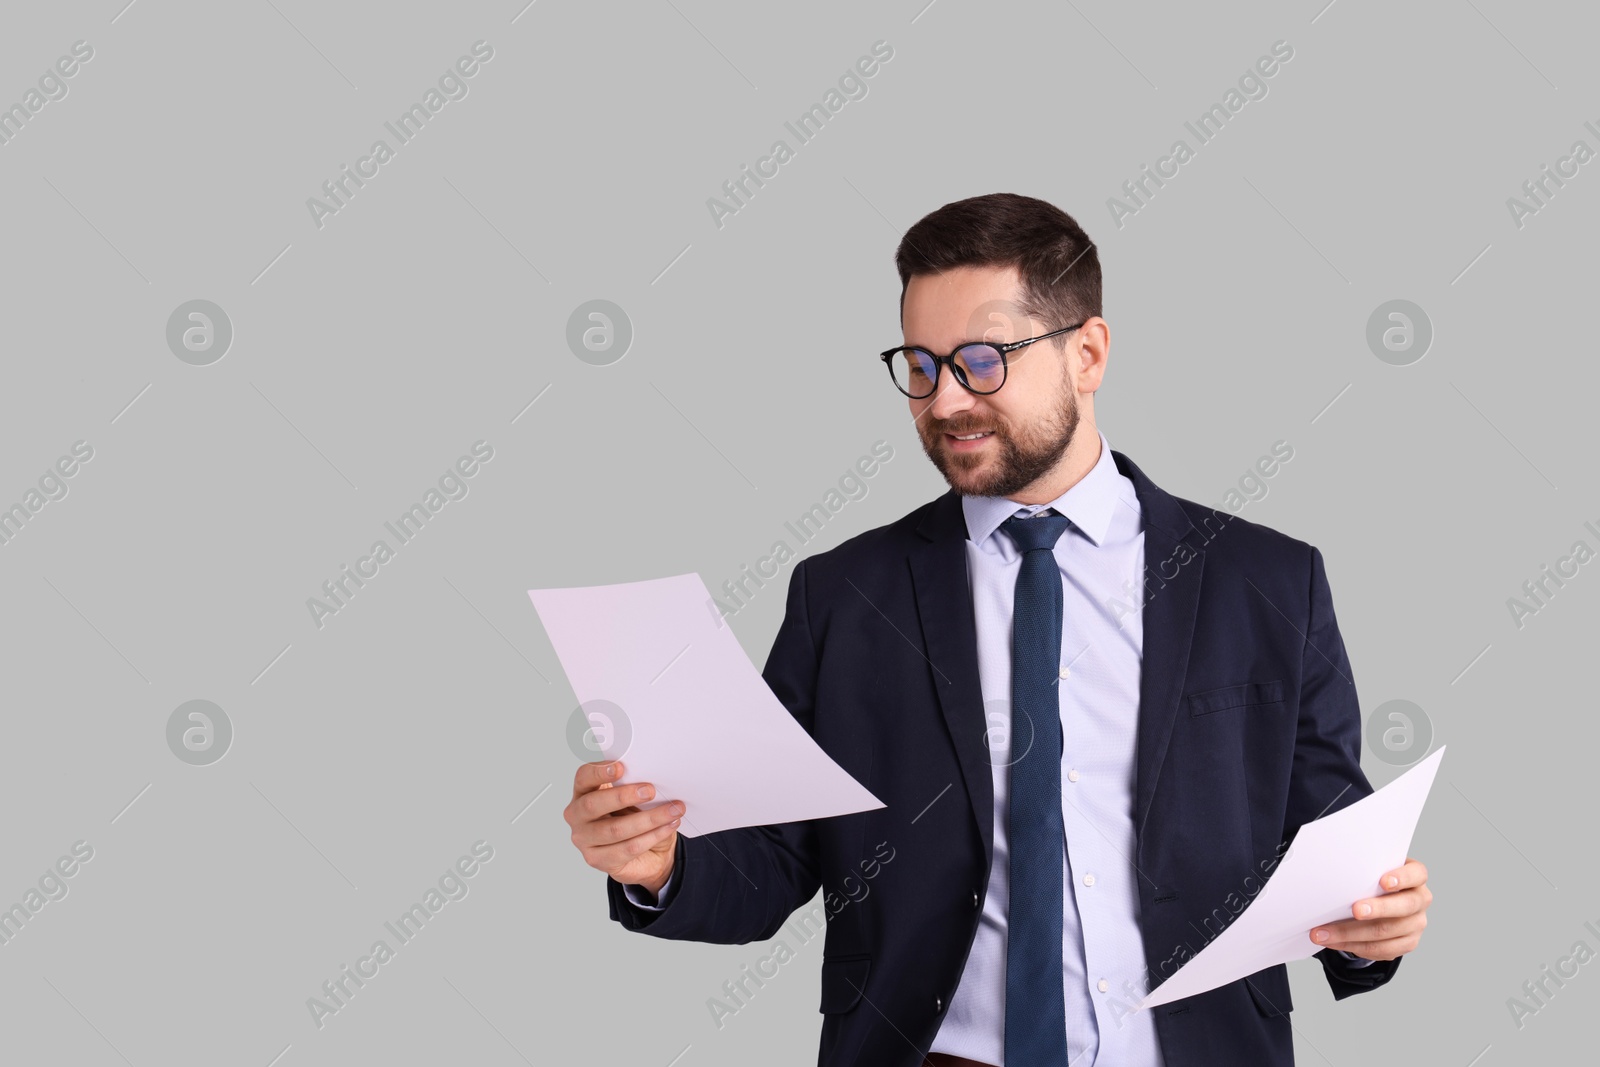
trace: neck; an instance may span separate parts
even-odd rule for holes
[[[1098,430],[1091,414],[1085,413],[1081,419],[1072,440],[1056,465],[1049,473],[1008,499],[1020,504],[1029,505],[1045,504],[1057,499],[1084,478],[1099,460],[1101,448]]]

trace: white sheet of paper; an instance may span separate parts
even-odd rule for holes
[[[1359,899],[1382,895],[1378,879],[1386,872],[1404,865],[1415,829],[1444,750],[1444,746],[1379,790],[1336,812],[1303,825],[1261,891],[1233,923],[1138,1004],[1142,1010],[1220,987],[1274,965],[1312,956],[1323,948],[1310,940],[1310,931],[1320,924],[1353,918],[1350,907]]]
[[[776,697],[712,607],[710,593],[697,573],[630,583],[528,591],[581,707],[594,719],[590,701],[607,701],[621,709],[626,719],[592,735],[602,748],[592,759],[623,759],[626,782],[651,782],[658,792],[642,809],[681,799],[687,808],[679,832],[690,837],[736,827],[800,821],[881,808],[885,806],[826,754]]]

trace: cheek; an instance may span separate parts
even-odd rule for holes
[[[1003,433],[1008,433],[1017,426],[1025,424],[1027,420],[1026,408],[1018,411],[1014,396],[1011,403],[990,403],[984,414],[985,422],[991,424]],[[1007,389],[1011,383],[1007,382]]]

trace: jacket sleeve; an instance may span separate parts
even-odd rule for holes
[[[1289,841],[1302,825],[1355,802],[1374,791],[1360,767],[1362,721],[1352,670],[1336,621],[1322,554],[1311,546],[1309,561],[1309,608],[1302,654],[1302,681],[1296,739],[1283,838]],[[1386,983],[1397,971],[1401,958],[1364,964],[1352,960],[1327,947],[1316,953],[1336,1001]]]
[[[635,907],[617,881],[606,877],[611,918],[626,928],[664,938],[723,944],[742,944],[770,938],[793,912],[812,898],[820,888],[819,847],[814,822],[801,822],[738,828],[692,837],[678,835],[672,893],[660,911]],[[818,661],[806,595],[806,561],[800,561],[791,574],[785,616],[768,657],[762,676],[779,700],[809,734],[814,734],[815,696]]]

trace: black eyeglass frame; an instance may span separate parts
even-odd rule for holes
[[[940,356],[920,346],[898,346],[879,354],[897,389],[911,399],[924,399],[936,393],[942,366],[949,365],[958,384],[975,395],[991,395],[999,391],[1007,380],[1009,369],[1008,354],[1039,341],[1081,328],[1087,320],[1034,337],[1013,342],[1001,343],[980,341],[962,343],[950,355]],[[997,351],[1001,359],[1002,373],[1000,382],[994,389],[985,391],[974,388],[966,379],[965,375],[956,362],[956,358],[963,349],[977,345],[988,347]],[[894,374],[892,360],[895,355],[905,351],[916,351],[924,354],[934,362],[935,369],[929,393],[917,397],[900,385]]]

